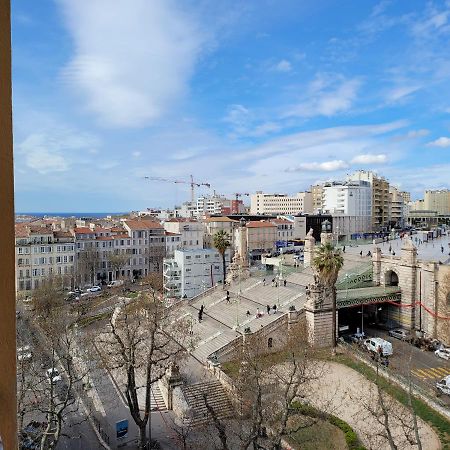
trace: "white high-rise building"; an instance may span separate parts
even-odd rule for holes
[[[311,192],[300,192],[292,196],[285,194],[267,194],[259,191],[250,196],[251,204],[250,209],[250,213],[254,215],[294,215],[302,213],[311,213],[313,208],[313,201]]]
[[[323,211],[326,213],[334,213],[343,214],[351,216],[371,216],[372,196],[371,188],[369,183],[365,181],[349,181],[345,182],[339,182],[325,183],[323,189]]]

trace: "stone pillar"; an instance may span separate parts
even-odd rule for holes
[[[381,283],[381,248],[375,245],[372,255],[373,277],[373,281],[374,285],[379,286]]]
[[[308,286],[307,291],[307,300],[305,304],[305,314],[306,318],[309,344],[314,347],[328,347],[332,345],[332,302],[331,291],[327,291],[323,285],[319,283],[316,274],[315,277],[315,281],[313,285]],[[337,326],[336,328],[336,335],[337,333]]]
[[[418,301],[417,280],[417,249],[413,244],[409,236],[404,238],[401,250],[401,255],[399,273],[399,284],[401,289],[402,299],[402,304],[413,304]],[[410,329],[414,329],[416,324],[415,321],[415,307],[400,307],[400,320],[403,327]]]
[[[310,267],[312,264],[314,257],[315,239],[313,236],[313,229],[311,228],[305,238],[304,255],[304,267]]]
[[[333,234],[331,233],[326,232],[322,232],[320,236],[321,240],[321,245],[323,245],[329,242],[332,243],[333,241]]]
[[[178,367],[175,363],[171,363],[169,367],[166,372],[165,376],[159,381],[160,390],[168,410],[173,410],[173,393],[175,388],[183,386],[183,381]]]

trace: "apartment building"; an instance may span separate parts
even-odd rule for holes
[[[322,208],[325,213],[333,213],[352,216],[366,216],[370,217],[372,212],[372,194],[370,184],[366,181],[347,181],[345,182],[337,182],[325,183],[323,187],[323,199]]]
[[[277,241],[281,242],[282,241],[286,241],[294,239],[294,221],[283,218],[277,218],[270,221],[277,226]]]
[[[54,231],[48,226],[17,224],[16,229],[15,243],[16,251],[16,291],[20,293],[41,287],[42,281],[52,276],[60,276],[65,286],[69,287],[73,286],[74,280],[74,271],[75,249],[74,239],[71,233],[63,231]]]
[[[403,227],[404,223],[404,202],[403,193],[393,186],[390,186],[389,190],[390,196],[390,213],[389,222],[391,227]]]
[[[295,215],[295,214],[312,212],[313,204],[311,192],[300,192],[292,196],[285,194],[267,194],[259,191],[250,196],[251,204],[250,209],[250,213],[254,215]]]
[[[239,221],[237,220],[222,216],[217,217],[210,217],[205,219],[204,224],[204,244],[205,248],[209,248],[213,247],[213,237],[218,231],[223,230],[228,233],[232,242],[234,235],[234,231],[239,225]]]
[[[235,232],[236,251],[241,255],[247,255],[252,259],[260,259],[261,255],[265,253],[274,251],[276,248],[276,242],[278,239],[278,226],[271,221],[265,220],[259,221],[248,221],[245,225],[245,227],[236,227]],[[239,247],[242,242],[246,242],[247,249],[242,249]],[[240,233],[246,233],[245,239],[241,239]]]
[[[151,273],[161,273],[163,266],[163,259],[165,255],[165,229],[159,222],[148,220],[133,219],[124,221],[123,226],[132,240],[132,250],[131,263],[133,267],[133,276],[146,276]]]
[[[167,258],[171,258],[174,256],[174,252],[181,249],[182,247],[182,235],[179,233],[175,233],[167,231],[165,231],[165,257]]]
[[[369,183],[372,190],[372,211],[371,213],[372,231],[376,232],[389,229],[390,203],[389,182],[384,178],[379,176],[371,171],[360,170],[347,177],[347,181],[366,181]]]
[[[310,190],[312,197],[312,211],[313,213],[317,213],[322,211],[323,195],[323,185],[319,184],[315,185],[311,185]]]
[[[450,190],[446,189],[440,190],[426,190],[424,196],[424,209],[430,211],[436,211],[438,215],[446,215],[450,214]]]
[[[193,249],[191,250],[175,250],[173,258],[165,258],[163,271],[165,296],[169,298],[192,298],[221,281],[223,277],[223,268],[222,257],[216,249]],[[230,261],[229,252],[226,252],[226,266]]]
[[[181,235],[181,248],[186,249],[198,249],[204,247],[204,228],[202,223],[196,220],[187,218],[173,218],[164,222],[164,229],[168,232],[175,233]]]

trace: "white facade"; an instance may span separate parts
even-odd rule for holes
[[[372,206],[372,191],[369,183],[365,181],[356,181],[352,182],[340,182],[326,183],[323,188],[323,211],[326,213],[334,213],[340,215],[357,216],[371,216]]]
[[[175,233],[166,231],[165,234],[166,250],[165,255],[166,253],[166,258],[170,258],[173,257],[175,251],[181,249],[182,244],[181,243],[182,236],[178,233]]]
[[[192,219],[175,218],[164,222],[164,228],[167,232],[174,233],[181,235],[180,242],[180,249],[202,249],[204,246],[204,228],[202,223]]]
[[[164,259],[164,288],[166,297],[181,298],[191,298],[198,295],[207,289],[217,284],[223,277],[223,268],[222,257],[216,249],[199,249],[195,250],[176,250],[173,258],[168,258]],[[229,252],[226,252],[226,265],[228,266],[230,259]]]
[[[266,194],[260,191],[250,196],[251,204],[250,209],[250,213],[256,215],[293,215],[301,213],[311,213],[313,208],[313,201],[311,192],[300,192],[292,196],[285,194]]]
[[[65,278],[64,285],[70,288],[73,284],[75,257],[75,249],[74,238],[70,233],[58,231],[53,231],[46,227],[25,227],[16,232],[16,288],[17,292],[28,291],[39,288],[42,282],[52,276],[57,276]]]

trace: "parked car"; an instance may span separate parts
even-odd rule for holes
[[[381,354],[384,356],[391,356],[393,353],[393,348],[391,343],[381,338],[376,337],[374,338],[366,339],[364,342],[364,346],[367,350],[373,354],[379,354],[381,349]]]
[[[101,286],[95,285],[97,286],[93,286],[87,289],[88,292],[100,292],[102,290]]]
[[[350,338],[351,342],[359,344],[366,338],[366,336],[364,332],[360,333],[355,333],[351,335],[350,334]]]
[[[48,378],[50,383],[56,383],[62,380],[62,378],[59,372],[56,368],[49,368],[51,369],[47,369],[46,374]]]
[[[389,336],[402,340],[406,341],[406,340],[410,339],[411,335],[410,335],[409,331],[401,329],[393,329],[388,332]]]
[[[123,280],[114,280],[116,281],[112,281],[106,286],[111,287],[116,287],[121,286],[125,283],[124,282]]]
[[[436,356],[437,356],[446,360],[450,360],[450,348],[446,348],[442,347],[444,348],[439,349],[434,352]]]
[[[450,396],[450,375],[448,375],[436,383],[436,387],[438,391],[438,394],[445,394]]]

